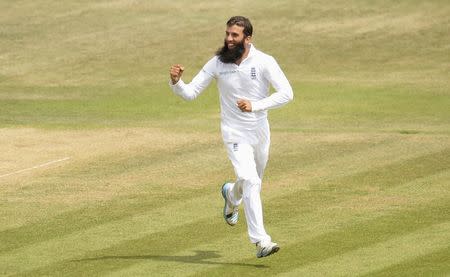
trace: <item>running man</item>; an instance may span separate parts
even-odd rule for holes
[[[188,85],[180,79],[185,68],[179,64],[173,65],[170,69],[170,80],[169,84],[174,93],[187,100],[193,100],[209,85],[212,79],[216,79],[220,95],[221,117],[221,130],[224,143],[230,160],[234,168],[236,179],[234,183],[225,183],[222,187],[222,194],[225,203],[223,213],[225,221],[232,226],[238,223],[238,208],[243,200],[250,241],[256,245],[256,254],[258,258],[265,257],[277,252],[280,248],[265,231],[260,193],[264,170],[268,160],[270,141],[270,132],[267,114],[267,110],[277,108],[287,103],[293,99],[293,91],[287,79],[274,58],[256,49],[251,43],[253,27],[249,19],[241,16],[234,16],[227,22],[224,42],[224,46],[217,50],[216,55],[207,62],[202,69]],[[275,92],[269,95],[270,85],[274,88]]]

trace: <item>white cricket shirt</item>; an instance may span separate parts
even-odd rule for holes
[[[220,95],[221,117],[221,129],[224,142],[245,143],[254,144],[258,142],[258,129],[268,125],[267,118],[267,110],[279,107],[285,104],[293,99],[293,92],[288,80],[273,57],[258,50],[251,44],[248,56],[238,65],[231,63],[222,63],[216,55],[206,63],[203,68],[193,79],[190,84],[185,84],[181,79],[174,85],[169,81],[170,86],[174,93],[182,97],[186,100],[193,100],[209,85],[213,78],[216,79]],[[243,112],[237,107],[237,99],[245,99],[251,101],[252,107],[252,112]],[[269,95],[270,84],[274,87],[275,92]]]

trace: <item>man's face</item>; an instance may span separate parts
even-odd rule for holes
[[[227,27],[225,34],[225,42],[228,48],[229,49],[233,49],[238,44],[242,44],[245,40],[243,31],[245,27],[241,27],[236,25],[232,25],[232,26]]]
[[[250,42],[251,36],[245,37],[243,32],[244,28],[236,25],[231,25],[233,26],[228,26],[225,33],[224,46],[218,49],[216,54],[223,63],[235,63],[242,58],[243,55]]]

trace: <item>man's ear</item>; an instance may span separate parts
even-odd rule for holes
[[[251,43],[252,36],[247,36],[246,38],[245,36],[245,42],[248,43],[246,44]]]

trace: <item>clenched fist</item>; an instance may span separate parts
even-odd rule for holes
[[[176,84],[180,79],[184,70],[184,68],[182,65],[178,64],[171,66],[170,71],[170,76],[172,83],[172,84]]]
[[[237,104],[238,108],[243,112],[252,112],[252,106],[250,101],[248,100],[242,99],[238,99]]]

